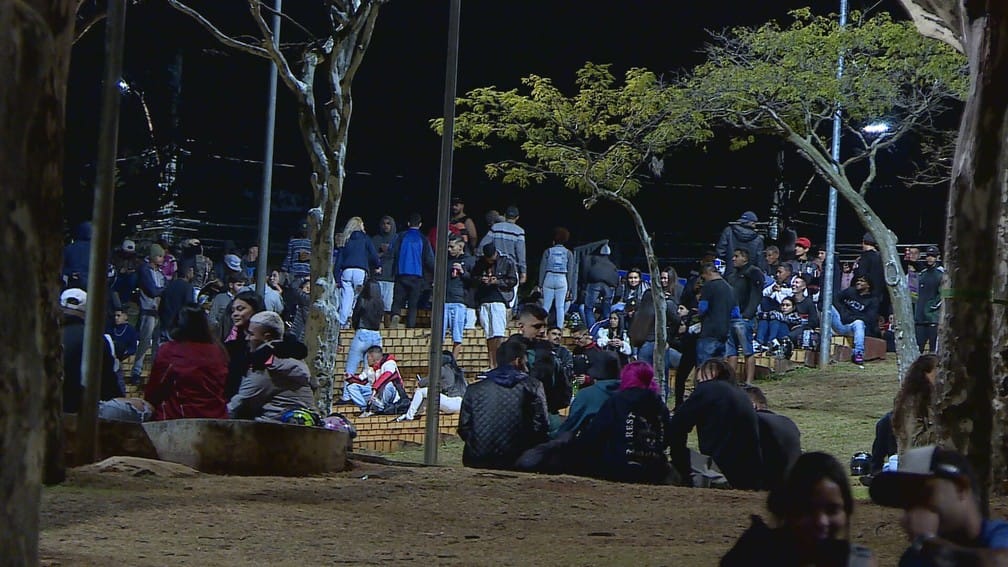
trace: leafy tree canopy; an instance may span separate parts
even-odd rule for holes
[[[490,87],[474,89],[458,100],[460,112],[456,120],[456,144],[489,148],[494,141],[517,142],[525,156],[525,160],[506,160],[486,164],[486,172],[490,177],[524,186],[554,176],[562,179],[566,186],[586,195],[609,191],[625,197],[633,196],[640,189],[640,178],[650,168],[654,174],[660,173],[661,158],[668,148],[678,144],[705,139],[710,136],[703,114],[694,106],[687,92],[674,85],[667,84],[653,72],[638,68],[627,70],[622,84],[618,84],[609,67],[588,62],[576,73],[576,94],[567,96],[548,78],[532,75],[522,80],[523,88],[503,91]],[[443,122],[440,118],[431,124],[439,133],[443,131]]]
[[[861,141],[853,162],[864,158],[875,140],[865,138],[860,128],[873,121],[886,120],[894,129],[880,146],[893,142],[909,130],[928,130],[937,116],[948,109],[948,102],[964,97],[968,79],[963,56],[947,45],[921,36],[909,22],[894,22],[886,13],[867,17],[855,11],[846,27],[841,29],[835,16],[813,16],[807,8],[791,12],[793,23],[785,28],[774,21],[757,28],[739,28],[716,34],[706,50],[707,61],[695,69],[689,82],[690,91],[714,111],[709,116],[713,122],[721,122],[751,132],[782,134],[794,133],[823,149],[827,147],[832,116],[839,102],[846,128]],[[837,78],[837,56],[843,52],[845,71]]]

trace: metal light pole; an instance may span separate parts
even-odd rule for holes
[[[444,129],[442,139],[436,234],[438,238],[435,261],[434,282],[431,321],[431,338],[429,350],[428,385],[424,455],[425,465],[436,465],[439,436],[440,377],[444,334],[444,305],[448,264],[447,241],[452,175],[455,103],[459,42],[461,0],[451,0],[449,22],[449,30],[444,99]]]
[[[98,430],[98,408],[105,349],[104,335],[108,288],[106,277],[111,237],[111,228],[114,205],[114,186],[121,93],[119,87],[122,71],[126,5],[125,0],[109,0],[108,5],[105,42],[105,69],[100,120],[95,189],[92,218],[93,232],[89,256],[89,269],[81,375],[85,385],[77,423],[77,464],[91,463],[95,460]]]
[[[837,199],[837,189],[831,185],[829,192],[827,219],[826,246],[826,256],[823,274],[823,285],[821,289],[822,306],[819,360],[819,368],[826,368],[830,362],[831,340],[832,331],[830,311],[832,307],[836,235]],[[834,109],[831,154],[835,168],[839,168],[841,128],[841,106],[839,100]],[[839,22],[841,29],[845,27],[847,22],[848,6],[848,0],[841,0]],[[842,78],[844,69],[844,55],[842,51],[838,56],[837,71],[838,84]]]
[[[270,68],[268,98],[262,183],[262,195],[260,207],[259,234],[259,253],[256,271],[256,291],[264,297],[268,273],[269,238],[270,226],[273,162],[278,70],[275,62],[271,61]],[[274,0],[274,10],[272,20],[272,39],[275,46],[279,47],[279,40],[281,21],[282,0]]]

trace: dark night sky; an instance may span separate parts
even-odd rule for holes
[[[670,73],[697,63],[707,29],[760,24],[808,2],[696,2],[627,0],[616,2],[540,0],[468,1],[463,4],[458,93],[480,86],[515,87],[521,77],[534,73],[553,77],[559,85],[571,84],[575,70],[585,62],[611,63],[617,76],[633,65]],[[254,218],[261,174],[259,165],[210,157],[222,156],[255,162],[262,160],[267,66],[263,61],[219,47],[203,30],[157,2],[129,8],[125,77],[146,94],[159,144],[171,140],[169,65],[178,52],[182,54],[181,137],[188,152],[179,180],[187,208],[206,208],[213,218]],[[354,83],[354,113],[351,123],[347,182],[339,221],[358,214],[372,227],[379,216],[388,212],[402,220],[414,209],[433,219],[437,191],[440,139],[429,130],[428,120],[441,114],[447,34],[448,0],[393,0],[381,10],[372,45]],[[768,214],[771,189],[777,182],[776,155],[781,143],[769,139],[753,149],[728,154],[720,145],[667,160],[664,183],[701,186],[697,188],[659,187],[647,189],[639,196],[649,227],[666,244],[659,252],[668,256],[688,253],[685,243],[711,242],[725,224],[749,208],[763,218]],[[553,184],[522,190],[488,181],[482,171],[482,154],[466,148],[455,153],[454,192],[466,196],[468,213],[481,221],[484,210],[516,203],[522,210],[522,223],[530,232],[530,248],[541,250],[555,224],[570,226],[575,242],[616,237],[630,254],[637,247],[630,221],[623,212],[605,204],[584,212],[578,196]],[[98,28],[76,46],[71,71],[67,163],[68,221],[80,220],[89,206],[76,181],[93,159],[103,35]],[[879,189],[871,200],[905,241],[941,240],[944,190]],[[290,95],[280,85],[275,162],[294,166],[275,169],[274,191],[286,189],[307,199],[309,173]],[[136,97],[125,96],[122,110],[120,155],[131,155],[150,144]],[[211,2],[228,29],[248,19],[242,1]],[[796,186],[805,184],[809,169],[795,153],[785,153],[785,178]],[[816,181],[800,207],[814,212],[825,210],[825,188]],[[840,241],[855,241],[862,231],[842,205]],[[278,213],[272,227],[282,242],[294,217]],[[117,204],[120,213],[135,206],[128,194],[143,195],[143,191],[121,191]],[[128,188],[152,186],[151,175],[129,180]],[[825,13],[837,10],[836,2],[813,2],[813,9]],[[825,229],[812,225],[800,231],[819,241]],[[288,0],[284,9],[294,15],[307,4]],[[881,3],[902,17],[894,1]],[[284,25],[285,41],[297,32]],[[249,237],[236,233],[239,243]]]

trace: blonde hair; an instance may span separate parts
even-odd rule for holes
[[[337,246],[344,246],[349,240],[353,232],[360,231],[364,232],[364,223],[362,218],[358,216],[354,216],[349,219],[346,224],[337,244]]]

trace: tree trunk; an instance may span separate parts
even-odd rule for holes
[[[862,224],[876,239],[884,264],[888,292],[893,306],[897,355],[898,380],[901,381],[907,369],[920,354],[916,340],[914,318],[908,290],[905,284],[905,276],[896,246],[896,238],[859,192],[852,187],[848,179],[836,171],[832,163],[808,141],[791,131],[786,137],[815,168],[821,177],[836,188],[838,192],[849,204]],[[824,316],[828,316],[829,306],[824,306]]]
[[[654,250],[652,240],[648,233],[643,219],[634,204],[626,198],[614,193],[604,192],[602,196],[619,204],[630,214],[645,253],[651,278],[651,292],[655,313],[655,346],[652,363],[656,377],[659,381],[662,397],[666,402],[669,389],[668,380],[668,370],[665,366],[665,357],[668,346],[667,341],[667,327],[666,302],[663,293],[660,288],[660,270]]]
[[[988,488],[1006,478],[1003,426],[995,417],[995,380],[1006,375],[1005,306],[990,299],[1004,300],[1006,291],[1006,254],[1004,216],[1006,154],[1008,131],[1008,5],[991,1],[978,9],[963,11],[963,43],[969,63],[970,88],[961,123],[954,161],[948,211],[945,251],[948,296],[945,302],[939,341],[942,353],[942,371],[939,377],[939,425],[944,440],[968,456],[982,484]]]
[[[60,336],[57,312],[61,258],[62,170],[66,84],[73,32],[75,2],[67,0],[0,2],[0,73],[5,77],[0,86],[0,192],[4,197],[4,206],[0,208],[0,256],[17,259],[18,270],[0,270],[0,289],[17,290],[0,299],[0,312],[7,321],[17,321],[17,332],[7,333],[0,345],[0,356],[5,362],[0,369],[0,510],[0,557],[5,565],[33,565],[38,563],[39,505],[44,464],[54,466],[46,470],[47,480],[62,480],[61,411],[61,376]]]

